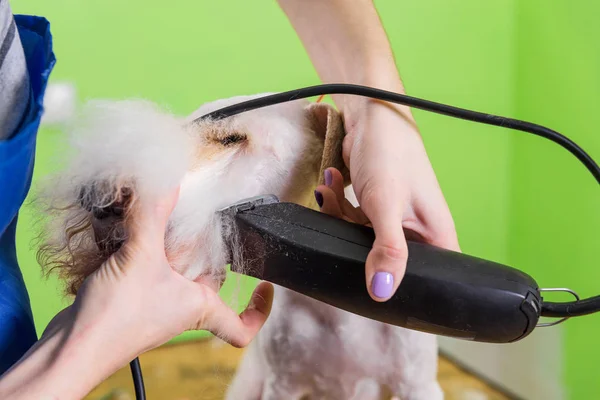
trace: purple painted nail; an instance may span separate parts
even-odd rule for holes
[[[325,182],[326,186],[331,186],[333,181],[333,179],[332,174],[330,170],[325,170],[324,175]]]
[[[316,189],[314,193],[316,201],[320,208],[323,206],[323,195],[318,191]]]
[[[382,299],[390,297],[392,293],[394,281],[393,275],[387,272],[377,272],[374,276],[372,282],[372,291],[375,296]]]

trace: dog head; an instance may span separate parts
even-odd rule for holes
[[[125,222],[137,201],[163,195],[170,188],[180,184],[179,201],[170,217],[165,238],[167,256],[173,268],[191,280],[206,275],[222,284],[227,258],[222,221],[216,213],[218,209],[245,198],[266,194],[275,194],[282,200],[314,207],[313,189],[320,181],[323,169],[332,165],[343,170],[341,162],[341,143],[343,132],[341,116],[330,106],[298,100],[247,112],[221,120],[196,120],[200,116],[226,106],[264,95],[236,97],[205,104],[187,118],[178,118],[146,101],[94,101],[87,104],[70,133],[72,154],[66,168],[47,179],[40,200],[46,216],[37,260],[46,271],[57,271],[68,286],[68,293],[75,294],[85,278],[101,266],[126,240]],[[327,151],[323,158],[324,148],[336,149]]]

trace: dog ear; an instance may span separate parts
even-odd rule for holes
[[[319,184],[324,184],[324,171],[328,168],[332,167],[338,169],[341,173],[344,179],[344,187],[351,184],[349,171],[343,160],[342,151],[343,140],[346,134],[344,124],[343,115],[332,106],[325,103],[313,103],[307,106],[307,111],[312,128],[318,136],[324,140],[324,146],[322,159],[319,174]]]
[[[40,212],[41,229],[36,240],[38,249],[37,256],[38,262],[47,275],[54,271],[66,284],[68,294],[75,294],[85,279],[95,271],[124,244],[127,238],[126,223],[138,198],[152,198],[182,179],[192,162],[195,138],[183,124],[182,120],[150,102],[138,100],[112,101],[96,100],[85,103],[68,130],[67,155],[65,168],[44,178],[38,185],[35,203]]]
[[[47,276],[54,271],[66,283],[66,294],[75,295],[86,278],[97,270],[114,253],[120,248],[127,238],[125,227],[125,221],[136,198],[135,186],[128,184],[116,184],[103,179],[95,181],[77,184],[71,188],[68,182],[64,188],[59,182],[53,181],[55,188],[48,185],[44,192],[51,192],[38,198],[37,206],[42,207],[41,211],[48,217],[43,220],[43,228],[37,238],[39,246],[36,256],[39,264]]]
[[[123,222],[128,214],[134,200],[134,186],[130,184],[115,185],[105,181],[95,182],[80,187],[79,192],[79,201],[82,208],[90,213],[90,219],[95,241],[101,253],[107,257],[118,250],[121,246],[126,238],[126,234],[123,227]]]

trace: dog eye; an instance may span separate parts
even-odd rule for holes
[[[226,136],[218,140],[221,145],[225,146],[229,146],[243,141],[246,140],[246,136],[241,134],[233,134]]]

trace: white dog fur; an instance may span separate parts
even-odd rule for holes
[[[180,199],[170,218],[166,235],[167,255],[174,268],[190,279],[207,275],[221,284],[225,277],[226,256],[222,221],[214,214],[217,209],[247,197],[271,193],[284,200],[316,208],[313,191],[318,182],[328,113],[335,112],[329,105],[297,101],[244,113],[222,121],[192,122],[198,115],[257,96],[225,99],[205,104],[187,118],[178,118],[146,101],[95,101],[88,104],[71,129],[71,155],[66,167],[48,179],[39,199],[47,217],[38,258],[45,271],[57,271],[67,285],[69,293],[74,294],[82,281],[116,250],[125,237],[123,222],[136,200],[161,195],[170,187],[181,184]],[[349,400],[387,400],[393,395],[405,400],[439,400],[444,397],[437,381],[437,344],[434,336],[377,323],[331,307],[277,286],[272,313],[264,327],[247,350],[226,396],[227,400]],[[102,217],[101,208],[111,205],[121,207],[122,213]]]

